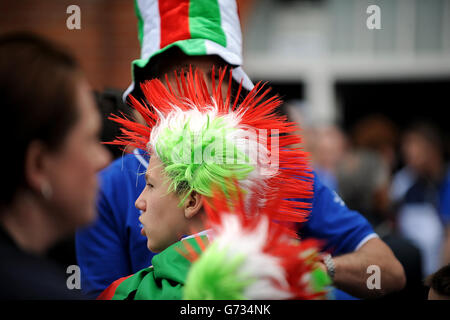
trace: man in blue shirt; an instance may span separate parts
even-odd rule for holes
[[[398,207],[397,218],[398,229],[403,236],[414,242],[421,251],[423,263],[423,274],[428,276],[450,261],[450,171],[446,164],[443,152],[443,144],[440,132],[428,122],[414,123],[404,134],[402,144],[403,157],[406,165],[394,177],[391,190],[392,198]],[[417,225],[421,225],[421,231],[417,233]]]
[[[98,219],[94,225],[78,233],[76,239],[77,258],[82,272],[82,288],[88,295],[95,297],[111,283],[121,277],[129,275],[149,266],[153,254],[147,250],[146,238],[140,234],[141,227],[138,220],[139,210],[134,207],[135,201],[145,186],[144,175],[149,160],[143,151],[134,150],[132,154],[126,155],[118,159],[100,173],[100,190],[98,204]],[[334,286],[358,297],[377,296],[403,287],[405,280],[403,268],[391,251],[377,236],[366,219],[357,212],[349,210],[336,193],[324,186],[315,174],[311,214],[308,221],[298,229],[302,238],[312,237],[324,240],[333,256],[327,255],[322,266],[333,278]],[[230,0],[225,7],[222,0],[220,16],[224,19],[220,25],[229,28],[221,32],[231,40],[224,46],[210,33],[201,35],[193,33],[197,38],[175,38],[173,42],[160,49],[161,41],[155,44],[156,38],[144,36],[161,32],[160,26],[155,26],[155,21],[160,21],[163,26],[165,17],[160,15],[156,20],[154,14],[160,14],[165,10],[155,10],[156,1],[143,1],[136,1],[137,12],[144,35],[140,32],[143,57],[133,64],[133,74],[136,85],[132,85],[125,95],[131,92],[134,97],[140,97],[139,82],[155,77],[163,77],[166,73],[191,66],[202,68],[208,76],[213,65],[217,67],[224,64],[232,67],[234,81],[243,82],[244,89],[251,90],[252,84],[241,68],[241,39],[239,22],[235,0]],[[366,282],[369,277],[368,268],[372,265],[377,265],[381,271],[382,282],[380,288],[370,289]],[[192,41],[196,42],[200,40],[208,40],[205,53],[199,52],[197,46],[192,47]],[[214,33],[218,29],[208,30]],[[202,11],[195,11],[201,15]]]

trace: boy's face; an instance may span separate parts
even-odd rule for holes
[[[141,212],[139,219],[143,226],[141,233],[147,237],[147,246],[150,251],[155,252],[159,252],[176,242],[184,235],[188,232],[188,220],[184,214],[184,208],[178,206],[181,199],[175,192],[168,193],[168,189],[170,182],[163,169],[162,163],[156,156],[152,156],[145,176],[146,182],[146,186],[134,204]]]

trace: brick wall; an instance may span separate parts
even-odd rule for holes
[[[12,31],[25,30],[34,32],[45,36],[68,48],[79,61],[94,89],[101,90],[111,88],[125,89],[131,83],[131,61],[139,57],[140,53],[139,42],[137,38],[137,20],[135,16],[133,0],[0,0],[0,34]],[[78,5],[81,10],[81,30],[69,30],[66,26],[66,20],[71,15],[66,13],[67,7],[71,5]],[[238,0],[241,19],[245,18],[251,11],[253,0]]]
[[[137,20],[135,16],[133,1],[128,0],[3,0],[0,3],[0,35],[7,32],[21,30],[32,31],[53,40],[69,49],[77,58],[84,70],[93,88],[100,90],[109,87],[124,89],[128,86],[131,80],[131,61],[139,57],[139,43],[137,37]],[[67,7],[73,4],[78,5],[81,10],[81,30],[69,30],[66,25],[66,20],[71,15],[66,13]]]

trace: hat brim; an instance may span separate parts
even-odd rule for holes
[[[230,65],[235,66],[232,70],[232,75],[234,80],[239,83],[242,81],[242,85],[246,90],[251,91],[254,86],[252,82],[241,66],[241,61],[240,57],[232,53],[222,46],[212,41],[201,39],[188,39],[177,41],[151,54],[143,52],[141,56],[146,57],[132,61],[132,71],[133,81],[123,94],[122,99],[125,102],[128,95],[133,92],[135,85],[135,78],[136,70],[145,68],[151,61],[155,57],[175,46],[179,48],[184,53],[189,56],[194,56],[217,55]]]

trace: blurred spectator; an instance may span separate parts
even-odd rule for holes
[[[326,186],[333,190],[337,190],[336,172],[337,166],[347,149],[347,138],[343,131],[337,126],[330,124],[322,124],[314,123],[309,119],[307,114],[303,112],[304,106],[297,101],[290,101],[283,106],[280,112],[285,115],[291,120],[300,125],[301,129],[298,133],[302,136],[303,142],[301,146],[310,153],[312,164],[317,175]]]
[[[347,144],[346,137],[339,127],[332,125],[319,125],[310,129],[309,137],[313,137],[313,139],[309,139],[308,144],[309,150],[311,154],[312,163],[316,173],[326,186],[333,190],[339,190],[336,179],[336,173],[337,167],[347,148]]]
[[[436,271],[442,264],[442,252],[448,255],[449,248],[445,246],[445,230],[449,231],[450,221],[450,172],[445,163],[443,152],[443,143],[438,130],[428,123],[417,123],[409,128],[403,136],[402,145],[402,153],[405,165],[394,177],[391,189],[391,195],[398,209],[398,226],[401,233],[406,237],[412,240],[420,248],[423,258],[424,274],[428,275]]]
[[[49,248],[59,240],[72,233],[79,226],[92,222],[95,218],[95,198],[97,190],[96,172],[106,165],[109,159],[107,152],[100,144],[98,139],[101,122],[90,88],[76,61],[69,54],[43,39],[29,34],[15,34],[0,37],[0,95],[2,99],[2,117],[6,120],[0,128],[5,150],[10,154],[3,157],[4,171],[2,178],[3,189],[0,205],[0,299],[71,299],[82,297],[67,288],[65,271],[44,257]]]
[[[399,292],[392,294],[385,298],[422,299],[424,296],[421,256],[419,249],[410,241],[396,234],[393,224],[389,218],[391,217],[391,206],[389,198],[390,173],[387,165],[382,156],[373,151],[363,150],[356,150],[346,154],[338,166],[337,173],[337,179],[339,194],[350,209],[359,211],[367,218],[374,228],[375,231],[391,249],[404,268],[407,280],[407,284],[405,288]]]
[[[390,175],[386,164],[378,154],[372,151],[362,150],[356,150],[346,154],[340,162],[337,171],[337,183],[339,194],[351,209],[361,212],[369,221],[375,227],[379,227],[389,215],[389,193]],[[380,235],[380,230],[374,229]]]
[[[450,300],[450,263],[440,269],[436,272],[428,277],[425,282],[425,286],[429,287],[428,300]]]
[[[398,141],[398,133],[395,124],[388,118],[382,115],[372,114],[357,122],[352,131],[352,141],[355,147],[364,149],[373,150],[379,154],[385,162],[390,172],[393,172],[397,164],[396,152]]]
[[[102,120],[102,129],[100,137],[100,142],[108,142],[114,140],[115,137],[119,135],[119,126],[108,118],[112,113],[116,114],[123,113],[129,116],[131,108],[122,101],[122,91],[115,89],[107,89],[101,92],[95,91],[94,94]],[[69,265],[77,264],[75,245],[75,236],[72,234],[58,242],[47,251],[47,257],[57,263],[62,267],[66,267]],[[115,159],[123,155],[123,151],[116,145],[105,144],[113,159]]]

